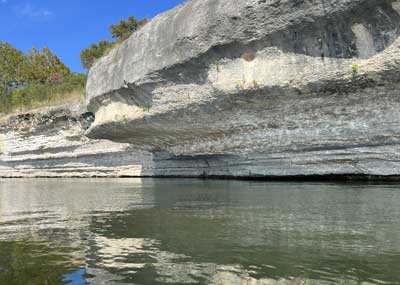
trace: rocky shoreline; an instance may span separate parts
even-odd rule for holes
[[[400,38],[400,1],[353,0],[300,2],[286,1],[264,1],[192,0],[174,9],[158,16],[93,67],[89,74],[86,106],[63,106],[11,117],[0,122],[0,177],[189,177],[275,179],[374,179],[397,180],[400,175]]]

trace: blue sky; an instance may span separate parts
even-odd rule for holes
[[[80,67],[79,54],[81,50],[102,39],[109,39],[108,26],[132,15],[138,18],[146,17],[150,18],[185,1],[182,0],[78,0],[0,0],[0,41],[8,42],[17,48],[26,51],[34,46],[40,49],[47,46],[59,56],[73,71],[78,72],[85,71]]]

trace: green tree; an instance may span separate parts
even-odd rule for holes
[[[91,69],[90,68],[97,60],[98,59],[105,55],[114,45],[114,43],[109,41],[103,40],[97,44],[93,43],[89,48],[83,50],[80,55],[81,62],[83,67],[87,69]]]
[[[126,20],[121,20],[118,24],[114,25],[110,25],[109,30],[112,37],[115,41],[111,41],[103,40],[96,44],[96,43],[91,44],[90,46],[82,51],[80,55],[81,63],[84,68],[90,69],[96,61],[105,55],[113,48],[117,45],[130,37],[137,30],[148,22],[146,18],[139,20],[132,16],[131,16]]]
[[[26,55],[8,43],[0,42],[0,116],[18,110],[24,110],[74,100],[80,100],[84,95],[84,86],[86,82],[86,75],[78,74],[72,74],[69,69],[59,58],[56,54],[46,47],[40,51],[33,47]]]
[[[25,64],[23,67],[23,77],[27,82],[42,83],[52,83],[54,77],[56,76],[60,78],[63,78],[69,74],[70,72],[69,68],[60,60],[56,54],[52,53],[49,48],[45,47],[40,53],[36,48],[32,48],[27,54]]]
[[[121,20],[117,25],[110,25],[109,29],[112,36],[117,42],[121,42],[127,39],[136,31],[142,26],[146,24],[149,21],[145,18],[140,20],[137,20],[134,16],[130,16],[125,22],[125,20]]]
[[[9,44],[4,42],[0,42],[0,89],[1,95],[5,94],[8,86],[7,87],[8,82],[13,81],[19,81],[23,79],[22,76],[23,66],[25,63],[25,58],[22,52],[16,49]]]

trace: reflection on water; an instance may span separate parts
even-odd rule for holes
[[[130,179],[126,180],[109,180],[0,180],[0,284],[179,284],[400,284],[400,188],[396,185],[305,183],[280,183],[227,181]]]

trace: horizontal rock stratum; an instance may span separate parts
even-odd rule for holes
[[[124,175],[173,176],[283,177],[336,175],[340,176],[391,177],[400,175],[400,98],[399,94],[400,72],[400,1],[380,0],[191,0],[176,8],[156,17],[109,54],[97,62],[90,71],[87,87],[87,107],[94,115],[94,121],[80,131],[89,142],[106,142],[122,148]],[[119,165],[117,158],[102,159],[94,147],[94,165]],[[102,174],[113,175],[119,172],[111,171]]]

